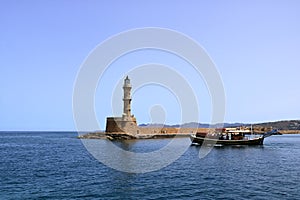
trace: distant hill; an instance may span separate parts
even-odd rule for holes
[[[205,124],[193,122],[189,122],[191,123],[187,123],[180,125],[178,124],[174,125],[154,124],[141,124],[138,126],[147,127],[159,127],[176,128],[180,128],[178,127],[187,128],[208,128],[209,126],[209,124]]]
[[[274,129],[285,130],[300,130],[300,120],[286,120],[284,121],[268,122],[261,123],[257,124],[256,125],[264,127],[273,127]]]
[[[300,130],[300,120],[283,120],[285,121],[268,122],[252,124],[246,123],[223,123],[224,127],[234,127],[245,126],[249,126],[253,125],[254,127],[256,126],[268,128],[271,127],[275,129],[282,130]],[[174,125],[154,124],[141,124],[138,126],[157,127],[169,127],[176,128],[180,127],[185,128],[209,128],[210,126],[210,124],[205,123],[201,123],[192,122],[188,123],[185,123],[180,126],[179,124]],[[210,127],[219,127],[222,125],[218,124],[214,124]]]

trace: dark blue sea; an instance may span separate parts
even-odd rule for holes
[[[0,132],[0,199],[118,199],[300,199],[300,135],[291,135],[273,136],[266,139],[263,146],[249,147],[216,147],[205,157],[200,160],[199,155],[200,147],[190,146],[180,158],[171,164],[159,170],[147,173],[126,173],[107,167],[92,156],[80,140],[76,138],[77,133],[73,132]],[[119,142],[117,146],[124,146],[128,149],[133,151],[141,149],[145,152],[161,148],[171,140],[169,139],[161,139],[157,140],[150,140],[128,141],[124,144]],[[186,140],[186,138],[176,140]]]

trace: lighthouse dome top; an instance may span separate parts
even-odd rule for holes
[[[130,80],[128,76],[127,75],[124,81],[124,86],[127,85],[125,86],[130,86]]]

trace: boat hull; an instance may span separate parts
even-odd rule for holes
[[[221,145],[263,145],[264,137],[255,138],[247,140],[224,140],[214,139],[202,137],[197,137],[192,135],[190,138],[192,142],[192,144],[195,144],[202,145],[203,143],[209,145],[216,145],[214,144]]]

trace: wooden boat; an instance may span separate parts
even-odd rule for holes
[[[263,145],[264,140],[267,136],[268,137],[277,133],[277,130],[273,130],[262,134],[253,134],[252,130],[246,129],[235,128],[231,128],[227,129],[217,129],[213,132],[209,133],[197,133],[193,135],[189,135],[192,142],[192,144],[203,145],[201,144],[208,145]]]

